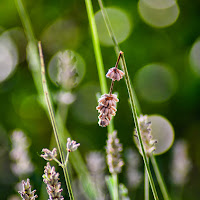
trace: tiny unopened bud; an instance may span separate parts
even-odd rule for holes
[[[48,150],[50,149],[44,148],[43,147],[42,152],[45,153],[40,156],[43,157],[45,160],[50,161],[54,159],[55,157],[56,159],[57,154],[57,150],[55,147],[52,151]]]
[[[69,152],[77,150],[77,149],[80,145],[80,143],[76,143],[76,141],[72,140],[69,138],[67,140],[67,145],[66,143],[67,149],[68,153]]]

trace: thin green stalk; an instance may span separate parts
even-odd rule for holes
[[[112,176],[114,188],[113,191],[114,189],[113,195],[114,193],[114,200],[119,200],[119,196],[118,187],[118,178],[117,174],[112,174]]]
[[[143,160],[146,168],[149,180],[154,197],[154,199],[158,200],[158,197],[154,182],[149,165],[147,161],[147,157],[145,153],[143,142],[141,136],[139,125],[137,117],[137,112],[135,104],[135,100],[133,91],[132,87],[128,73],[128,71],[127,69],[124,55],[122,55],[122,68],[125,74],[125,80],[128,91],[129,96],[130,100],[131,107],[134,121],[138,135],[138,137],[139,143],[141,147]],[[115,49],[116,51],[119,50],[119,46],[117,42],[116,38],[112,30],[112,28],[110,24],[109,19],[107,15],[103,5],[102,0],[98,0],[100,5],[103,17],[109,33],[114,43]],[[119,52],[116,53],[119,54]]]
[[[42,77],[43,89],[45,97],[45,98],[49,112],[50,117],[52,124],[58,148],[61,159],[62,166],[67,187],[70,199],[70,200],[74,200],[74,198],[72,190],[68,173],[67,167],[64,166],[65,162],[65,159],[64,154],[62,150],[61,145],[59,138],[58,131],[54,115],[54,113],[50,99],[47,85],[46,81],[45,72],[45,68],[42,51],[41,42],[39,42],[38,45],[40,58],[41,64],[41,73]]]
[[[93,8],[91,0],[85,0],[86,7],[89,21],[90,27],[91,29],[92,39],[94,50],[96,61],[99,77],[101,90],[102,94],[108,93],[108,90],[106,82],[104,67],[103,62],[102,55],[101,53],[99,40],[96,25],[94,15]],[[112,174],[112,178],[114,182],[114,191],[113,195],[114,195],[113,199],[116,200],[120,199],[119,198],[118,193],[118,179],[117,174]],[[106,128],[108,128],[108,133],[112,133],[114,130],[113,120],[111,120],[110,125]]]
[[[143,199],[148,200],[149,200],[149,183],[148,176],[146,168],[144,168],[144,184],[145,198]],[[148,164],[149,162],[149,158],[147,158],[148,160]]]
[[[163,195],[164,199],[165,200],[170,200],[170,198],[165,184],[161,174],[159,168],[157,164],[156,159],[154,155],[152,155],[150,156],[151,162],[152,163],[156,176],[157,180],[159,184],[159,186]]]

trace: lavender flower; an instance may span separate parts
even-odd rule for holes
[[[108,134],[107,146],[106,147],[107,158],[107,162],[109,169],[110,173],[112,173],[116,174],[121,172],[122,167],[124,164],[123,160],[121,158],[120,152],[121,153],[123,149],[121,144],[119,143],[119,139],[117,137],[117,131],[115,131],[111,134]]]
[[[148,118],[147,115],[142,115],[138,118],[139,126],[140,130],[142,139],[144,145],[144,149],[147,156],[151,156],[149,155],[156,149],[155,145],[157,142],[157,140],[155,140],[152,138],[151,131],[151,122],[148,122]],[[138,147],[141,154],[142,154],[141,148],[139,143],[138,140],[136,140],[137,144]],[[135,129],[135,136],[138,137],[137,135],[137,131]]]
[[[55,171],[55,167],[51,167],[48,161],[47,164],[44,168],[45,168],[43,178],[44,183],[47,185],[46,190],[47,188],[47,192],[49,196],[49,200],[54,200],[52,199],[60,200],[64,200],[63,196],[61,194],[62,191],[61,184],[59,181],[59,173],[56,173]]]
[[[23,200],[36,200],[34,199],[38,197],[39,196],[33,194],[37,191],[35,190],[31,191],[31,188],[30,181],[28,178],[26,183],[23,179],[22,183],[22,187],[23,187],[22,191],[18,191],[21,196]]]
[[[43,157],[45,160],[50,161],[54,159],[55,157],[56,159],[57,154],[57,150],[55,147],[52,151],[48,150],[50,149],[44,148],[43,147],[42,152],[45,153],[40,156]]]
[[[70,138],[67,139],[67,145],[66,143],[67,149],[68,153],[69,152],[77,150],[77,149],[80,145],[80,143],[76,143],[76,141],[72,140],[72,142]]]
[[[110,68],[106,75],[106,77],[112,79],[113,81],[117,80],[118,81],[123,78],[124,74],[124,72],[120,70],[116,67],[112,67],[114,68]]]

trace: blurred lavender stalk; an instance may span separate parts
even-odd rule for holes
[[[12,149],[10,153],[10,158],[15,162],[11,164],[11,169],[14,174],[19,177],[23,177],[24,175],[28,175],[32,173],[34,169],[34,167],[30,159],[29,152],[28,154],[28,149],[30,145],[30,143],[27,138],[23,131],[19,130],[14,130],[11,136]]]
[[[182,140],[180,140],[176,142],[173,149],[173,154],[172,163],[170,167],[171,175],[171,179],[174,184],[178,186],[182,186],[183,185],[187,182],[188,178],[189,171],[191,170],[192,165],[190,160],[188,156],[188,147],[186,141]]]

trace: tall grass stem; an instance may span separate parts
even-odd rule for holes
[[[145,195],[144,193],[145,199],[144,197],[145,200],[149,200],[149,183],[147,171],[145,167],[144,168],[144,191]],[[148,164],[149,162],[149,158],[147,158]]]
[[[154,155],[151,155],[150,157],[152,165],[153,166],[156,177],[159,184],[159,186],[161,190],[162,194],[164,198],[164,200],[171,200],[171,199],[167,190],[166,186],[164,182],[164,179],[163,179],[158,166],[157,163],[156,159]]]

